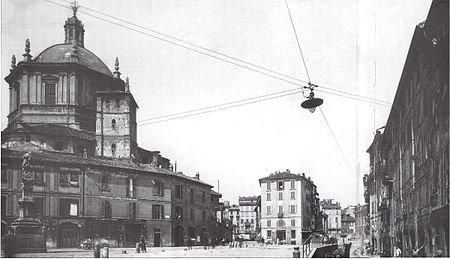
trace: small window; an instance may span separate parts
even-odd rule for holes
[[[1,167],[1,182],[7,182],[7,166],[6,164],[2,164]]]
[[[184,186],[180,185],[175,185],[175,197],[179,199],[182,199],[183,197],[183,189],[182,187]]]
[[[190,191],[190,200],[191,204],[194,204],[194,189],[191,188]]]
[[[284,182],[283,181],[279,181],[277,184],[278,191],[279,190],[284,190]]]
[[[164,194],[163,186],[163,182],[158,180],[156,180],[155,183],[155,187],[153,191],[153,195],[158,196],[163,196]]]
[[[55,91],[55,84],[53,83],[45,83],[45,104],[51,105],[55,104],[56,100]]]
[[[290,184],[291,182],[291,187],[289,188],[294,189],[295,189],[295,180],[291,180]]]
[[[269,182],[267,182],[267,191],[271,191],[271,183]]]
[[[291,194],[291,200],[295,200],[295,191],[292,191]]]
[[[128,178],[127,179],[127,192],[126,194],[128,198],[135,198],[136,194],[135,189],[135,179],[130,177]]]
[[[38,185],[44,185],[44,174],[43,169],[36,169],[35,172],[35,184]]]
[[[111,153],[114,158],[116,154],[116,146],[117,145],[113,144],[111,146]]]
[[[101,176],[101,190],[104,191],[108,191],[110,190],[109,185],[109,175],[108,175],[105,174]]]
[[[267,193],[267,199],[265,200],[270,201],[271,201],[271,193]]]
[[[112,130],[115,130],[116,128],[116,121],[117,120],[113,119],[112,118],[111,125]]]
[[[295,226],[295,219],[292,219],[291,222],[291,226]]]
[[[163,219],[164,217],[164,206],[162,205],[152,205],[152,219]]]
[[[280,204],[278,212],[281,213],[283,213],[283,206],[281,205]]]
[[[282,200],[283,200],[283,192],[279,192],[278,195],[279,193],[279,198],[277,199]]]
[[[74,187],[78,187],[79,185],[79,174],[76,172],[61,172],[60,175],[60,186],[65,187],[70,187],[70,186]]]
[[[295,239],[296,237],[296,231],[295,230],[291,230],[291,239]]]
[[[109,201],[104,201],[104,217],[107,218],[111,218],[112,216],[112,210],[111,205]]]
[[[69,181],[70,186],[75,186],[73,187],[79,186],[79,175],[76,173],[71,173],[70,176],[70,183]]]

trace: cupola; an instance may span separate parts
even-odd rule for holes
[[[84,27],[81,21],[76,17],[76,13],[79,7],[79,6],[76,1],[71,5],[73,12],[73,16],[67,19],[64,26],[65,32],[65,42],[66,44],[70,44],[74,42],[79,46],[84,47]]]

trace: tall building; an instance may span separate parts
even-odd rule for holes
[[[52,45],[32,59],[30,41],[26,40],[23,60],[16,64],[16,57],[12,58],[10,74],[5,78],[10,90],[10,106],[7,128],[2,131],[1,174],[1,201],[2,231],[18,217],[17,201],[21,196],[20,184],[22,156],[28,152],[31,157],[30,162],[35,184],[33,192],[35,216],[44,224],[47,247],[78,247],[83,239],[108,238],[113,245],[134,246],[141,234],[146,235],[149,246],[177,246],[186,244],[186,240],[192,237],[200,238],[202,243],[210,242],[217,232],[217,223],[215,213],[221,195],[211,190],[213,186],[200,180],[199,173],[193,177],[174,171],[169,159],[164,157],[157,151],[152,151],[139,147],[137,141],[136,111],[138,106],[130,90],[129,80],[122,80],[117,57],[113,73],[94,53],[85,48],[84,40],[85,28],[76,15],[77,7],[73,7],[74,15],[66,20],[64,27],[64,43]]]
[[[369,229],[368,208],[368,204],[364,204],[362,205],[358,204],[355,208],[354,213],[355,211],[355,238],[363,242],[365,241],[368,235]]]
[[[378,130],[369,149],[371,171],[363,180],[367,190],[365,197],[369,202],[371,244],[377,252],[384,255],[393,255],[394,246],[400,247],[404,256],[412,256],[412,250],[423,246],[421,253],[425,256],[449,256],[449,66],[448,62],[449,58],[448,23],[449,11],[448,0],[433,0],[426,21],[420,23],[416,26],[391,110],[383,132]]]
[[[320,207],[323,212],[328,216],[327,219],[328,233],[333,234],[337,234],[341,232],[341,226],[342,228],[341,219],[341,207],[339,203],[337,202],[333,202],[333,199],[323,199],[320,203]]]
[[[274,244],[278,239],[281,243],[294,244],[300,244],[312,233],[317,230],[317,222],[319,213],[317,188],[311,180],[304,175],[290,173],[287,169],[285,172],[277,172],[263,178],[259,179],[261,190],[261,229],[262,237],[266,240],[271,240]]]

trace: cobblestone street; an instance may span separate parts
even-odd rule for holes
[[[136,253],[134,248],[111,248],[109,256],[112,257],[190,257],[194,258],[201,257],[235,257],[274,258],[292,258],[293,246],[269,246],[265,247],[253,246],[252,243],[249,247],[237,248],[230,248],[227,246],[220,246],[213,249],[210,248],[206,250],[202,247],[195,247],[191,250],[184,250],[188,247],[168,247],[148,248],[146,253]],[[55,249],[45,253],[19,254],[15,256],[25,258],[40,258],[83,257],[93,257],[93,250],[73,249]],[[125,250],[126,254],[121,253]]]

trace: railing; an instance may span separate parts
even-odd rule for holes
[[[302,247],[302,257],[304,258],[309,256],[309,255],[315,248],[323,246],[323,236],[318,234],[319,233],[313,233],[303,242]]]

